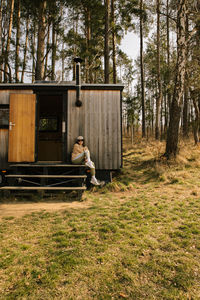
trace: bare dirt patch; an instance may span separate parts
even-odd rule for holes
[[[17,217],[15,218],[21,217],[27,214],[29,214],[35,212],[47,211],[48,212],[54,212],[71,208],[74,209],[80,209],[89,207],[90,205],[88,201],[86,202],[74,201],[72,202],[56,201],[54,202],[24,202],[10,203],[6,203],[0,204],[0,220],[5,217]]]

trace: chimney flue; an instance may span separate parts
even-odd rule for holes
[[[78,107],[82,106],[81,95],[81,78],[80,69],[80,65],[83,60],[80,58],[74,58],[74,62],[76,63],[76,103],[75,103],[77,107]]]

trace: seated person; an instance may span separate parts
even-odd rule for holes
[[[77,137],[76,142],[73,147],[72,155],[71,159],[73,164],[81,164],[83,163],[90,168],[91,172],[91,180],[90,182],[94,185],[100,185],[100,184],[96,178],[95,175],[95,166],[93,162],[91,161],[90,157],[90,153],[88,149],[84,144],[84,139],[82,136],[78,136],[80,137]]]

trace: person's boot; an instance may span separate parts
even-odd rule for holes
[[[96,178],[95,176],[92,176],[90,183],[94,185],[100,185],[100,184]]]

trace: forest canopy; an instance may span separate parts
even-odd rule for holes
[[[200,100],[199,92],[200,85],[200,5],[198,0],[156,0],[152,1],[146,0],[40,0],[1,0],[0,5],[0,83],[19,83],[41,81],[65,81],[75,79],[75,67],[73,59],[80,56],[83,60],[82,67],[82,81],[88,83],[123,83],[125,87],[123,97],[123,127],[124,133],[130,132],[133,141],[135,132],[141,128],[142,138],[153,134],[157,140],[166,138],[166,158],[176,154],[178,150],[178,142],[180,135],[187,138],[192,131],[195,143],[199,144]],[[120,43],[128,30],[138,35],[140,43],[140,54],[134,63],[120,48]]]

